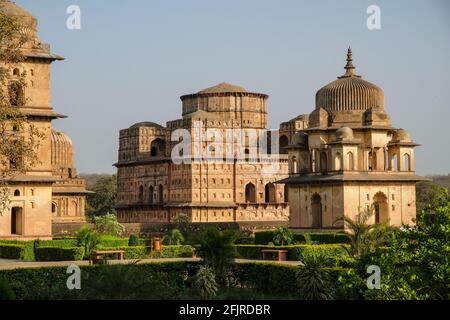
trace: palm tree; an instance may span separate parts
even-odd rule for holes
[[[346,232],[350,239],[350,249],[347,250],[349,254],[355,257],[359,257],[363,255],[374,251],[381,246],[385,244],[390,238],[393,230],[388,221],[381,223],[369,224],[369,219],[374,215],[375,211],[374,206],[372,206],[356,215],[354,219],[345,216],[335,221],[338,222],[344,222],[345,228],[350,231]]]
[[[209,228],[202,233],[198,238],[199,246],[197,250],[198,255],[202,258],[205,264],[211,267],[215,270],[217,279],[222,283],[224,282],[225,272],[226,268],[234,261],[236,254],[234,243],[236,239],[236,233],[231,230],[221,232],[213,228]]]
[[[326,265],[326,258],[321,251],[305,250],[301,255],[300,260],[301,264],[297,270],[296,277],[301,296],[304,300],[330,300],[333,296],[333,288],[329,272],[325,269]]]
[[[100,237],[98,233],[94,230],[88,227],[82,227],[77,233],[77,245],[80,246],[84,247],[85,251],[85,258],[89,258],[94,250],[97,248],[100,243]]]
[[[166,236],[165,235],[162,241],[164,245],[179,245],[184,242],[184,237],[180,230],[176,229],[172,229]]]

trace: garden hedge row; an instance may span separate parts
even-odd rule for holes
[[[334,244],[349,243],[350,241],[349,237],[343,233],[322,233],[317,232],[317,233],[293,233],[293,239],[295,243],[301,243],[310,244],[314,243],[319,244]],[[266,245],[271,242],[273,242],[275,231],[262,231],[255,233],[255,239],[254,243],[257,245]]]
[[[72,261],[83,260],[84,254],[84,247],[71,247],[65,248],[47,247],[43,247],[39,246],[36,250],[36,261]]]
[[[316,244],[312,245],[304,244],[298,245],[279,246],[257,245],[235,245],[236,250],[238,258],[258,260],[262,259],[262,250],[267,249],[272,250],[270,249],[287,250],[288,252],[287,260],[291,261],[298,261],[302,253],[309,250],[312,251],[321,251],[327,257],[333,257],[346,256],[347,252],[345,248],[346,245],[340,244]]]
[[[194,248],[192,246],[188,245],[179,245],[177,246],[163,246],[161,247],[161,251],[152,251],[151,254],[151,258],[190,258],[192,257],[194,252]]]
[[[34,246],[34,242],[32,241],[21,242],[17,241],[0,241],[0,258],[9,259],[14,259],[28,261],[35,261]]]
[[[139,289],[135,298],[140,299],[193,299],[200,298],[196,291],[192,289],[192,280],[197,271],[200,264],[196,262],[167,262],[158,263],[127,265],[113,265],[81,266],[82,290],[68,290],[66,284],[68,276],[66,267],[54,267],[8,270],[0,270],[0,278],[7,279],[8,285],[13,291],[17,299],[22,300],[99,299],[114,299],[120,290],[111,290],[119,280],[109,278],[127,274],[126,270],[133,271],[136,277],[121,277],[122,280],[126,279],[134,283],[127,283],[133,292]],[[245,290],[250,290],[255,293],[264,293],[274,296],[285,298],[297,298],[299,294],[296,278],[297,267],[291,265],[262,262],[248,262],[233,264],[232,271],[236,283],[236,287]],[[333,284],[337,285],[339,276],[346,273],[349,269],[337,268],[328,268]],[[136,284],[151,280],[151,285],[140,286]]]

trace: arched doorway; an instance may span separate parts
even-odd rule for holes
[[[387,197],[384,193],[380,192],[379,192],[375,194],[374,199],[373,208],[374,206],[375,223],[382,223],[386,222],[389,218],[388,208]]]
[[[351,171],[354,170],[354,157],[352,152],[348,152],[347,155],[347,170]]]
[[[335,171],[341,171],[342,169],[342,156],[340,152],[337,152],[335,155]]]
[[[268,183],[265,187],[265,202],[268,203],[275,203],[276,201],[276,189],[274,184],[272,183]]]
[[[245,188],[245,202],[250,203],[255,203],[256,201],[256,189],[254,184],[252,183],[248,183]]]
[[[14,235],[22,235],[23,233],[23,212],[22,208],[18,207],[13,207],[11,210],[11,234]]]
[[[312,227],[315,228],[321,228],[322,226],[322,206],[321,199],[320,195],[316,193],[312,196],[311,200],[312,220]]]

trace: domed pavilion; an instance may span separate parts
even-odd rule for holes
[[[393,225],[412,224],[416,214],[415,183],[423,178],[414,175],[414,147],[418,146],[404,129],[397,129],[392,126],[390,117],[385,110],[383,89],[356,74],[351,50],[349,47],[345,69],[345,74],[318,90],[316,94],[316,103],[315,110],[307,116],[302,116],[309,122],[302,128],[286,134],[280,139],[286,139],[285,148],[289,155],[289,178],[282,180],[287,186],[290,209],[290,226],[294,228],[317,229],[344,229],[342,222],[336,222],[345,215],[352,218],[364,210],[373,209],[374,213],[370,222],[387,222]]]

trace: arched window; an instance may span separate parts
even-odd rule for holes
[[[144,190],[143,186],[140,186],[139,189],[139,193],[138,198],[139,202],[143,202],[144,198]]]
[[[162,204],[164,201],[164,188],[162,184],[160,184],[158,188],[158,194],[159,198],[158,199],[160,204]]]
[[[342,169],[342,157],[341,153],[337,152],[335,155],[335,171],[341,171]]]
[[[13,106],[18,107],[23,105],[24,103],[24,95],[23,88],[21,84],[17,82],[14,82],[9,85],[9,98],[11,106]]]
[[[159,138],[153,140],[151,144],[150,152],[152,157],[159,157],[164,156],[165,150],[165,141]]]
[[[373,154],[371,150],[368,154],[368,169],[369,171],[373,169]]]
[[[155,187],[151,186],[149,188],[149,196],[148,194],[149,200],[149,204],[153,204],[154,200],[154,188]]]
[[[52,211],[52,213],[56,213],[57,209],[57,207],[56,203],[52,203],[51,209]]]
[[[265,187],[265,202],[268,203],[275,203],[276,201],[276,189],[274,184],[272,183],[268,183]]]
[[[13,71],[13,75],[16,76],[20,76],[20,70],[17,68],[16,67]]]
[[[255,203],[256,201],[256,189],[254,184],[252,183],[248,183],[245,188],[245,202],[250,203]]]
[[[17,197],[19,197],[21,195],[20,190],[16,189],[14,192],[14,196]]]
[[[348,152],[347,155],[347,170],[351,171],[354,170],[355,170],[354,165],[354,156],[352,152]]]
[[[320,164],[321,172],[323,173],[327,173],[328,171],[328,165],[327,156],[326,152],[321,152],[320,157]]]
[[[391,170],[394,171],[398,171],[398,158],[397,154],[395,154],[392,156],[391,163]]]
[[[280,154],[287,154],[287,150],[284,148],[288,146],[289,142],[288,137],[285,135],[281,135],[279,139],[279,144]]]
[[[405,153],[403,157],[404,165],[404,171],[411,171],[411,163],[410,159],[411,159],[409,154]]]
[[[296,174],[298,173],[298,168],[297,157],[295,156],[294,155],[291,159],[291,173]]]

